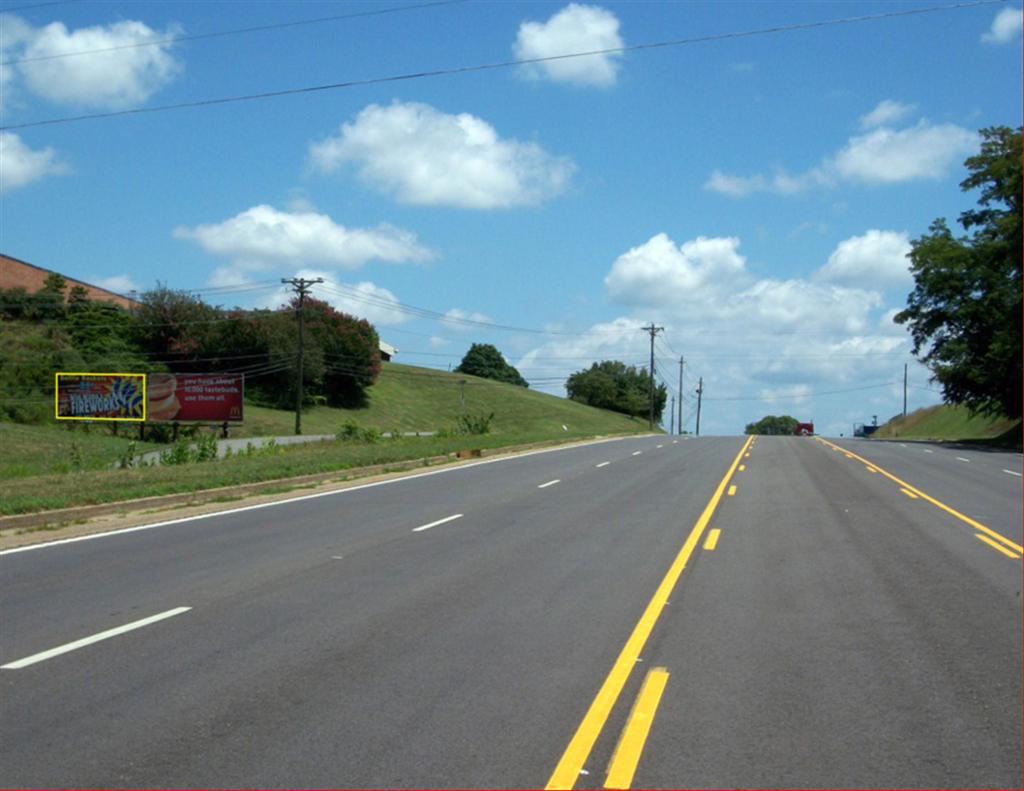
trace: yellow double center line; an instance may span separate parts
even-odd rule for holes
[[[936,507],[984,534],[995,541],[1016,552],[1024,554],[1024,548],[1008,538],[941,502],[862,457],[825,439],[817,437],[818,441],[834,450],[844,453],[847,457],[856,459],[868,466],[869,471],[878,473],[888,478],[898,485],[909,496],[923,499]],[[992,544],[990,539],[987,543]]]
[[[546,789],[572,789],[631,673],[660,615],[725,491],[727,484],[750,445],[753,437],[748,437],[712,496],[658,587],[589,708],[546,785]]]

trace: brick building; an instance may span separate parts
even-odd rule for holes
[[[54,272],[0,253],[0,287],[5,289],[21,287],[31,294],[43,288],[46,277]],[[108,301],[129,309],[139,303],[128,297],[62,274],[68,284],[67,294],[73,286],[79,285],[85,288],[89,299],[95,301]]]

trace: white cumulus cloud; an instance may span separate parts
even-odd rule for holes
[[[641,245],[631,249],[617,258],[605,279],[605,284],[611,297],[620,302],[635,305],[660,305],[681,303],[701,299],[746,279],[745,258],[738,253],[739,239],[701,237],[678,246],[665,233],[660,233]]]
[[[612,12],[599,7],[572,3],[555,14],[546,22],[522,22],[514,48],[516,59],[525,60],[555,57],[573,53],[594,52],[620,48],[624,45],[619,33],[619,20]],[[535,78],[545,77],[553,81],[608,87],[616,83],[620,53],[608,52],[589,56],[551,60],[523,65],[525,74]]]
[[[913,281],[910,271],[910,263],[907,256],[912,249],[906,233],[871,229],[862,235],[851,237],[839,243],[824,266],[814,274],[816,280],[841,284],[867,286],[877,288],[910,286]]]
[[[235,265],[253,269],[268,268],[275,264],[312,263],[350,269],[355,269],[372,260],[394,263],[429,260],[435,255],[419,243],[415,234],[389,225],[381,225],[371,229],[347,228],[334,222],[329,216],[313,212],[284,212],[267,205],[258,205],[220,223],[199,225],[194,228],[177,227],[172,234],[177,238],[195,241],[209,253],[231,259]]]
[[[347,164],[354,164],[364,182],[404,203],[479,209],[494,209],[535,204],[563,192],[575,167],[568,158],[552,156],[536,144],[501,138],[489,123],[468,113],[446,114],[426,104],[396,102],[387,107],[372,104],[361,111],[354,122],[341,125],[340,134],[310,146],[310,162],[318,171],[333,172]]]
[[[29,91],[53,103],[103,109],[119,109],[139,105],[174,79],[182,70],[182,64],[171,52],[172,45],[164,40],[180,33],[180,28],[172,27],[164,31],[155,30],[140,21],[124,20],[109,25],[88,27],[70,30],[60,21],[36,29],[18,18],[6,15],[3,20],[5,27],[12,25],[16,35],[13,43],[7,42],[4,47],[4,59],[18,61],[0,74],[0,81],[9,83],[19,76]]]
[[[26,145],[17,134],[10,132],[0,132],[0,193],[5,193],[24,186],[48,176],[68,173],[68,167],[61,160],[54,148],[33,149]]]
[[[647,366],[650,339],[641,327],[651,321],[665,329],[655,341],[658,376],[669,388],[669,394],[678,398],[679,354],[685,355],[685,380],[682,387],[684,424],[691,432],[695,425],[697,377],[704,380],[703,433],[734,433],[771,411],[815,420],[834,431],[850,430],[836,405],[852,404],[851,418],[856,418],[870,393],[860,389],[888,385],[910,355],[907,331],[891,324],[892,309],[872,282],[850,286],[812,277],[754,277],[740,252],[740,239],[698,237],[679,244],[663,232],[614,259],[605,281],[609,297],[626,309],[615,321],[596,324],[580,336],[553,339],[526,352],[516,366],[521,370],[545,370],[536,388],[560,393],[566,376],[602,359],[618,359],[635,366]]]
[[[90,278],[88,282],[100,287],[111,291],[115,293],[126,295],[133,291],[138,292],[142,290],[138,284],[127,274],[120,274],[111,276],[94,278]]]
[[[817,187],[828,188],[843,182],[857,182],[871,185],[900,183],[919,180],[936,180],[946,175],[957,160],[977,149],[978,137],[975,132],[950,123],[934,124],[924,119],[910,127],[899,129],[884,125],[908,114],[914,108],[887,99],[861,118],[861,126],[870,131],[851,137],[839,151],[803,173],[792,174],[780,169],[772,176],[757,174],[745,176],[725,173],[716,168],[704,184],[705,189],[738,199],[760,191],[787,196]]]
[[[845,179],[875,184],[937,179],[943,176],[957,160],[977,149],[978,137],[976,133],[952,124],[934,125],[921,120],[917,125],[903,130],[880,128],[865,135],[851,138],[835,159],[835,169]]]
[[[997,44],[1004,44],[1021,37],[1022,33],[1022,8],[1004,8],[995,17],[989,31],[982,35],[981,40],[986,43]]]
[[[473,325],[469,322],[493,323],[493,320],[488,316],[482,313],[474,311],[466,311],[459,308],[452,308],[446,312],[443,322],[452,329],[460,331],[473,331]]]
[[[861,127],[867,129],[892,124],[902,120],[916,109],[914,105],[905,104],[897,101],[886,99],[881,102],[870,112],[860,118]]]
[[[328,271],[307,268],[298,270],[294,275],[309,280],[320,279],[324,282],[314,284],[309,293],[314,298],[326,302],[338,310],[361,319],[365,319],[375,326],[394,326],[408,321],[412,318],[403,310],[398,298],[388,289],[367,281],[348,283],[338,280],[334,274]],[[259,299],[259,306],[274,309],[287,304],[294,296],[294,292],[290,287],[283,285]],[[235,285],[249,282],[244,273],[222,270],[211,280],[210,285]]]

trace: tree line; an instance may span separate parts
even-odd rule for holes
[[[205,373],[238,372],[246,374],[246,402],[277,408],[293,408],[298,369],[296,299],[276,309],[245,310],[211,305],[192,293],[161,287],[142,294],[138,305],[130,311],[114,303],[91,301],[82,286],[67,287],[67,280],[53,272],[38,292],[28,293],[22,288],[0,289],[0,418],[37,423],[52,414],[53,376],[55,371],[96,371]],[[304,402],[352,408],[366,403],[366,389],[376,381],[381,368],[378,333],[368,321],[342,313],[325,302],[307,297],[304,303]]]

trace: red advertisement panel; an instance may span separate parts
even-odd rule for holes
[[[141,421],[145,419],[145,375],[120,373],[56,373],[56,419],[61,420],[112,420]]]
[[[210,423],[241,422],[243,418],[244,377],[240,374],[150,374],[147,378],[147,422],[205,422]]]

